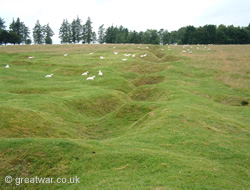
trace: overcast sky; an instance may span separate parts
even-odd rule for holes
[[[250,0],[70,0],[66,1],[60,0],[0,0],[0,17],[4,19],[8,28],[13,19],[19,17],[29,28],[32,35],[32,30],[37,20],[39,20],[41,25],[49,24],[54,32],[53,43],[60,43],[60,39],[58,39],[58,32],[63,20],[67,18],[69,22],[78,17],[82,20],[82,24],[84,24],[89,16],[93,23],[94,30],[97,32],[99,26],[103,24],[106,28],[112,25],[117,26],[122,25],[130,30],[143,31],[147,29],[167,29],[168,31],[177,30],[181,27],[189,25],[192,25],[196,27],[205,25],[206,24],[213,24],[217,25],[221,24],[239,26],[247,26],[250,22]]]

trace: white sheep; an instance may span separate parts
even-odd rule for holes
[[[33,59],[34,57],[35,56],[32,56],[28,57],[28,59]]]
[[[135,54],[133,54],[132,57],[135,57]]]
[[[5,68],[9,68],[9,67],[8,63],[5,67]]]
[[[91,76],[93,77],[89,77],[85,80],[94,80],[95,76]]]
[[[45,78],[50,78],[54,75],[52,74],[48,75],[46,75]]]
[[[119,52],[114,52],[115,55],[119,54],[117,53]]]
[[[122,59],[122,61],[127,61],[129,59]]]
[[[95,52],[92,52],[88,54],[92,55],[95,54],[93,53]]]
[[[103,76],[103,74],[100,69],[98,74],[99,76]]]
[[[64,54],[64,56],[67,56],[69,54]]]
[[[87,71],[83,73],[82,72],[82,76],[84,76],[88,75],[89,72]]]
[[[102,56],[100,56],[100,59],[104,59],[104,57]]]

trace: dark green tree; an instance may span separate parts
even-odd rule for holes
[[[61,43],[71,43],[71,25],[68,21],[67,19],[64,19],[59,30],[59,38],[61,39]]]
[[[74,19],[71,24],[71,41],[74,43],[79,43],[81,41],[82,37],[82,28],[81,21],[78,16],[76,20]]]
[[[20,44],[21,43],[21,39],[19,35],[15,32],[11,30],[8,32],[8,42],[14,44],[15,45],[16,44]]]
[[[115,30],[114,26],[110,26],[112,27],[108,27],[105,32],[105,42],[108,43],[115,43],[116,36],[115,31]]]
[[[16,21],[13,19],[12,23],[10,25],[10,27],[9,27],[11,31],[13,31],[20,37],[21,41],[18,43],[22,42],[20,43],[25,43],[26,39],[30,38],[29,37],[30,32],[28,27],[25,26],[24,22],[21,22],[19,18],[18,17]]]
[[[181,39],[184,44],[194,44],[195,42],[196,35],[195,37],[196,32],[196,28],[193,26],[187,26],[185,30],[185,32],[183,38],[184,39]]]
[[[101,44],[105,42],[105,38],[104,40],[105,36],[105,30],[104,25],[101,25],[98,30],[98,42]]]
[[[160,41],[160,44],[163,45],[164,44],[163,39],[163,37],[164,29],[160,29],[158,32],[159,37]]]
[[[5,30],[5,27],[6,29],[4,18],[3,20],[0,16],[0,30]]]
[[[221,26],[220,24],[216,31],[216,43],[219,44],[228,44],[229,42],[229,38],[227,34],[228,33],[227,29],[228,30],[226,26],[221,24]]]
[[[93,32],[92,35],[92,42],[95,43],[97,42],[97,36],[95,32]]]
[[[48,44],[52,44],[52,37],[54,34],[53,30],[50,28],[49,23],[43,27],[43,30],[45,38],[45,43]]]
[[[170,34],[166,29],[164,32],[163,30],[162,39],[162,43],[163,45],[171,43],[170,42]]]
[[[83,39],[83,43],[88,43],[88,44],[92,42],[93,39],[92,36],[93,38],[92,33],[93,35],[92,27],[92,23],[90,18],[89,16],[84,26],[83,27],[82,33]]]
[[[44,28],[40,23],[38,19],[37,21],[34,28],[33,29],[33,35],[34,43],[37,44],[43,44],[44,42]]]
[[[6,45],[7,44],[9,40],[9,36],[7,31],[5,30],[0,30],[0,44],[4,44],[3,43]]]

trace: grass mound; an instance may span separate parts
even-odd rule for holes
[[[0,128],[2,132],[1,137],[15,138],[34,137],[57,137],[57,135],[61,131],[55,128],[55,123],[50,118],[46,117],[46,114],[41,114],[37,112],[30,110],[20,109],[22,108],[4,107],[2,106],[0,110]]]
[[[88,116],[99,117],[103,116],[115,110],[121,106],[128,98],[123,94],[118,92],[114,93],[105,93],[101,92],[100,94],[95,94],[90,96],[82,97],[77,97],[68,101],[65,102],[65,104],[73,109],[77,110],[79,112]]]
[[[148,85],[153,84],[157,84],[163,81],[164,81],[164,76],[152,76],[149,75],[145,76],[135,79],[134,84],[136,86]]]
[[[158,86],[154,86],[150,85],[151,86],[145,85],[145,86],[139,87],[135,89],[135,90],[131,92],[130,96],[133,100],[140,101],[157,101],[161,99],[161,97],[164,97],[166,101],[166,98],[168,95],[167,91],[163,89]]]
[[[100,44],[78,45],[68,45],[4,46],[0,48],[0,162],[0,187],[6,189],[163,189],[247,189],[249,185],[249,137],[250,93],[248,80],[250,46],[210,46],[210,52],[201,46],[171,46],[169,51],[165,46],[143,45]],[[14,179],[19,178],[45,177],[50,178],[79,178],[80,183],[56,183],[50,184],[38,183],[4,183],[5,176],[10,176]],[[192,54],[182,53],[184,47],[192,50]],[[86,77],[96,75],[95,81],[87,81]],[[44,78],[49,73],[55,74],[50,78]],[[104,76],[98,76],[99,69],[103,72]],[[89,76],[80,75],[89,70]],[[28,56],[34,56],[33,60],[28,60]],[[5,64],[10,64],[10,68],[6,69]],[[114,55],[114,51],[118,51],[118,55]],[[100,56],[106,58],[101,61]],[[128,61],[121,61],[127,57]],[[125,57],[124,54],[132,54]],[[63,56],[67,52],[67,57]]]

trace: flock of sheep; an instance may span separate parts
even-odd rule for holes
[[[94,75],[90,77],[85,78],[87,79],[85,80],[93,80],[95,79],[95,75]],[[129,57],[129,56],[133,57],[137,56],[134,54],[131,56],[131,54],[124,54],[125,57]],[[53,77],[53,74],[49,74],[44,76],[46,77],[44,78],[49,78]],[[83,73],[82,72],[82,76],[86,76],[90,73],[87,71]],[[98,75],[99,76],[103,76],[103,73],[100,69]],[[31,56],[27,58],[30,60],[35,58],[33,57],[35,56]],[[4,67],[8,69],[9,68],[10,68],[9,64],[8,64]],[[148,54],[144,54],[139,57],[146,57],[147,55]],[[101,56],[100,55],[100,59],[105,59],[105,57]],[[114,54],[116,55],[119,53],[116,51],[114,51]],[[65,53],[64,55],[65,57],[68,56],[68,53]],[[93,53],[95,52],[92,52],[88,54],[92,55],[95,54]],[[122,59],[122,61],[126,61],[129,59]],[[148,47],[145,48],[148,49]],[[115,46],[114,48],[116,48]],[[138,48],[140,48],[139,46]]]
[[[187,49],[187,52],[185,48],[189,46],[188,45],[184,45],[183,47],[183,51],[182,52],[184,53],[189,52],[187,53],[192,53],[192,46]],[[123,55],[126,57],[129,57],[130,56],[134,58],[137,55],[133,54],[134,55],[128,54],[127,53]],[[95,75],[94,75],[90,77],[85,78],[87,79],[85,80],[93,80],[95,79]],[[45,76],[45,78],[49,78],[53,77],[53,74],[49,74]],[[87,76],[89,72],[87,71],[83,73],[82,72],[82,76]],[[99,76],[103,76],[103,73],[100,69],[98,75]],[[143,54],[139,56],[142,58],[148,56],[146,55],[148,54]],[[35,56],[31,56],[27,58],[30,60],[35,58],[33,57]],[[207,48],[205,45],[204,50],[210,50],[210,48]],[[105,57],[101,56],[100,57],[101,60],[105,59]],[[4,67],[6,68],[10,68],[10,67],[8,64]],[[113,52],[115,53],[113,54],[118,55],[118,52],[116,51]],[[129,60],[125,58],[123,59],[122,60],[122,61],[126,61]],[[93,55],[94,53],[95,52],[91,52],[90,54],[89,52],[89,55]],[[65,52],[64,56],[68,56],[67,52],[66,54]],[[168,45],[168,50],[171,50],[169,46]],[[137,47],[140,48],[140,46]],[[148,49],[148,47],[145,48]],[[199,49],[199,47],[196,48]],[[112,47],[115,48],[117,47]],[[165,49],[160,49],[163,50]]]

